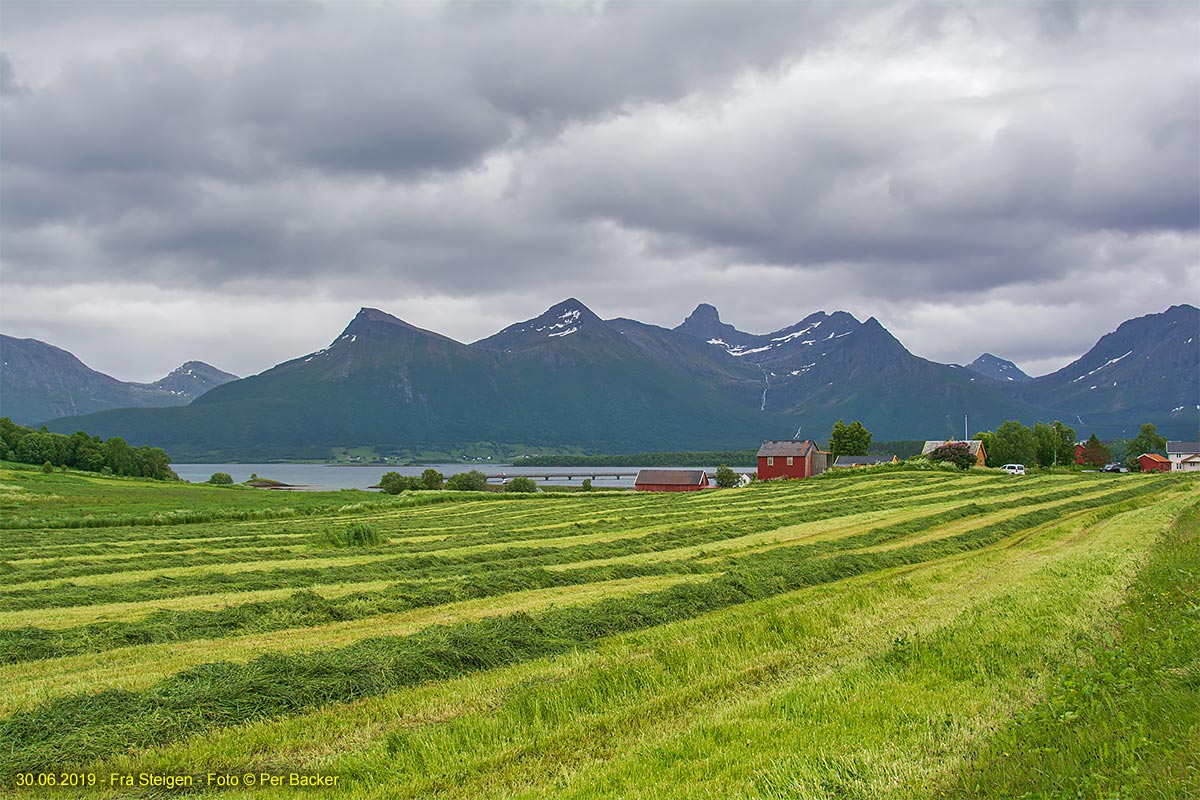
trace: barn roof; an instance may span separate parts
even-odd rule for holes
[[[764,442],[757,453],[757,457],[792,456],[805,456],[812,452],[822,452],[815,442],[811,440],[769,440]]]
[[[1157,453],[1145,453],[1138,456],[1139,459],[1145,458],[1158,463],[1170,463],[1169,459]]]
[[[869,466],[888,463],[892,463],[894,456],[852,456],[845,455],[838,456],[833,465],[835,467]]]
[[[921,455],[927,455],[942,446],[951,443],[958,443],[954,440],[926,440]],[[978,455],[982,442],[981,440],[966,440],[962,442],[968,445],[968,452],[972,455]]]
[[[643,469],[638,472],[634,485],[684,485],[688,486],[703,485],[707,476],[704,470]]]
[[[1200,453],[1200,442],[1168,441],[1167,446],[1167,450],[1168,454],[1191,454]]]

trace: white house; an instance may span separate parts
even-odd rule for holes
[[[1167,454],[1172,466],[1172,471],[1200,471],[1200,442],[1167,441]]]

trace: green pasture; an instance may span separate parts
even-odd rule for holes
[[[181,793],[245,797],[658,797],[863,798],[1002,797],[1200,797],[1200,481],[1169,475],[1036,474],[1020,478],[991,472],[885,471],[687,494],[606,493],[283,493],[0,468],[0,792],[51,797],[175,797]],[[337,785],[296,787],[293,775]]]

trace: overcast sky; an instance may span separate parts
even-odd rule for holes
[[[673,328],[701,301],[716,304],[725,320],[756,334],[785,326],[819,309],[876,317],[918,356],[962,364],[988,350],[1037,375],[1067,364],[1124,320],[1200,298],[1200,3],[905,4],[585,3],[575,4],[23,3],[0,2],[0,332],[48,341],[123,380],[153,380],[191,358],[246,376],[328,344],[361,306],[373,306],[465,342],[476,340],[574,295],[603,317],[625,316]]]

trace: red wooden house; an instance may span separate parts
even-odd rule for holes
[[[1161,455],[1153,453],[1148,453],[1138,456],[1138,460],[1141,467],[1141,472],[1167,472],[1171,471],[1171,463],[1169,459]]]
[[[685,491],[697,491],[710,486],[707,474],[704,470],[641,469],[635,479],[635,490],[642,491],[674,492]]]
[[[831,454],[820,449],[816,443],[810,440],[770,440],[764,442],[757,455],[758,465],[758,479],[763,480],[778,478],[802,479],[820,474],[828,469]]]

